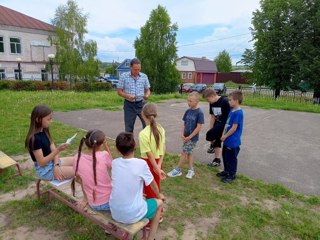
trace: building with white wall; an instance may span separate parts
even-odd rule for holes
[[[0,5],[0,80],[6,79],[11,80],[19,79],[19,64],[20,66],[22,80],[48,80],[48,75],[51,75],[50,68],[46,70],[46,65],[49,62],[48,55],[56,53],[55,47],[51,45],[48,39],[49,36],[54,36],[54,27],[51,25],[18,12]],[[56,79],[58,69],[53,65],[54,78]]]

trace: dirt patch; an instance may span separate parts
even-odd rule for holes
[[[280,204],[276,201],[268,199],[264,199],[266,200],[263,200],[262,205],[264,207],[270,211],[272,211],[276,210],[280,208]]]
[[[182,238],[184,240],[185,240],[206,239],[207,233],[210,230],[214,229],[216,226],[219,220],[219,215],[217,214],[215,214],[211,217],[207,218],[203,218],[197,219],[197,223],[195,224],[188,222],[185,223],[185,229]]]
[[[176,232],[173,228],[169,227],[169,228],[165,230],[163,229],[161,229],[161,225],[160,225],[157,231],[156,239],[160,240],[167,239],[176,239],[178,238]]]
[[[0,195],[0,205],[3,204],[8,201],[16,200],[20,200],[24,198],[29,194],[34,194],[34,193],[36,190],[36,184],[34,183],[32,184],[30,184],[27,189],[24,189],[10,192],[3,194]]]
[[[15,229],[6,230],[5,232],[0,232],[0,239],[5,240],[19,239],[20,240],[40,239],[53,240],[62,239],[64,238],[64,234],[63,232],[51,231],[48,230],[43,228],[39,228],[34,230],[22,226]]]
[[[31,171],[34,167],[33,160],[32,162],[31,158],[29,154],[22,154],[24,155],[19,155],[11,156],[12,158],[18,162],[19,162],[19,163],[21,167],[22,171]]]
[[[240,201],[242,206],[247,206],[250,202],[246,196],[238,196],[238,197]]]

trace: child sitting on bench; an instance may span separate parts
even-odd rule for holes
[[[99,130],[91,130],[81,139],[78,152],[74,158],[74,164],[75,176],[73,179],[71,186],[74,196],[75,194],[75,182],[77,177],[80,177],[80,180],[84,197],[79,203],[79,207],[84,208],[88,204],[93,209],[97,211],[106,211],[110,210],[109,205],[109,200],[112,188],[111,183],[111,179],[108,173],[108,169],[110,169],[112,164],[112,158],[106,138],[105,134]],[[86,149],[82,149],[85,143]],[[103,147],[105,151],[99,151]]]
[[[110,198],[110,203],[111,215],[116,221],[127,224],[131,224],[139,221],[145,218],[152,220],[148,239],[154,239],[159,223],[161,212],[161,206],[164,200],[164,196],[160,192],[151,172],[146,162],[140,159],[134,158],[135,141],[132,133],[120,133],[116,139],[116,146],[118,150],[123,156],[112,161],[112,192]],[[144,185],[148,186],[150,185],[156,196],[156,198],[152,198],[145,200],[143,197],[143,191]]]

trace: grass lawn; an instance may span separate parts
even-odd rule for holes
[[[270,184],[252,180],[244,176],[239,176],[238,180],[231,184],[222,184],[216,176],[217,169],[209,169],[203,164],[195,163],[196,175],[191,181],[183,177],[166,179],[162,184],[162,191],[167,197],[166,212],[164,213],[165,221],[161,224],[160,231],[169,234],[165,239],[184,239],[188,236],[194,236],[201,239],[320,239],[320,198],[316,196],[306,196],[294,193],[280,185]],[[119,109],[123,101],[113,92],[78,93],[68,92],[20,92],[0,91],[0,119],[1,125],[0,149],[10,155],[16,155],[26,153],[23,142],[28,129],[30,113],[35,104],[44,104],[49,106],[55,111],[66,111],[90,108]],[[62,232],[63,239],[106,239],[102,230],[59,202],[53,201],[50,205],[43,200],[38,201],[33,194],[19,201],[10,201],[0,206],[0,214],[6,215],[6,222],[11,223],[0,228],[0,240],[4,232],[24,225],[32,230],[39,228],[39,222],[43,228]],[[14,167],[6,170],[0,177],[0,195],[12,190],[17,191],[24,189],[35,179],[33,170],[23,172],[24,177],[9,177],[15,171]],[[284,103],[252,96],[252,100],[249,96],[244,100],[246,104],[260,107],[259,103],[268,108],[286,109],[316,112],[320,112],[320,107],[303,103],[290,105],[295,109],[291,109]],[[79,130],[54,121],[50,129],[56,143],[62,142]],[[177,162],[179,156],[167,155],[165,159],[164,169],[167,173]],[[178,94],[153,96],[151,101],[157,101],[182,97]],[[70,154],[75,152],[79,141],[79,136],[64,154]],[[113,151],[115,151],[114,144],[110,139]]]

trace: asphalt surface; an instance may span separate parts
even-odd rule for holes
[[[266,110],[254,108],[244,107],[245,121],[241,150],[239,155],[238,172],[254,179],[260,179],[267,182],[274,183],[280,183],[293,190],[300,193],[320,195],[320,114],[298,112],[277,110]],[[99,129],[105,132],[108,137],[115,138],[119,132],[124,131],[123,111],[106,111],[98,109],[85,110],[68,112],[55,112],[54,119],[77,128],[88,130],[94,128]],[[159,117],[158,122],[163,126],[166,131],[166,146],[168,152],[179,154],[181,150],[182,142],[180,137],[182,124],[182,117],[184,112],[187,108],[186,102],[176,101],[169,101],[157,104]],[[196,160],[206,163],[212,160],[213,156],[205,152],[210,144],[205,141],[205,134],[208,129],[209,122],[208,103],[199,103],[205,114],[205,123],[200,135],[200,139],[194,152],[194,156]],[[141,121],[137,118],[135,129],[135,137],[142,128]]]

